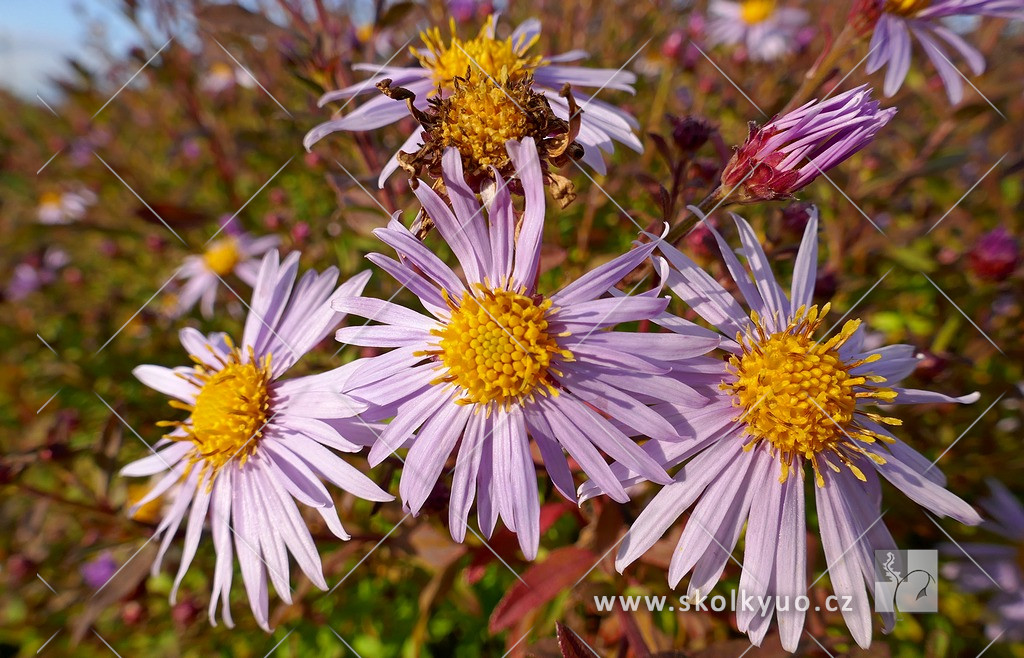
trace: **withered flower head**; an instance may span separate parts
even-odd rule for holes
[[[414,106],[416,95],[405,88],[391,86],[390,80],[381,81],[377,87],[390,98],[406,101],[411,113],[423,128],[423,143],[417,151],[398,153],[399,165],[415,180],[427,174],[441,185],[442,155],[447,148],[455,147],[461,154],[466,181],[475,192],[482,192],[493,181],[492,168],[500,173],[505,180],[511,180],[516,172],[506,150],[506,142],[532,137],[537,149],[545,181],[555,199],[565,208],[575,197],[574,187],[569,180],[553,171],[583,156],[583,148],[575,139],[579,129],[582,112],[577,106],[567,84],[561,93],[570,106],[570,121],[560,119],[554,114],[546,97],[534,91],[532,76],[528,75],[512,78],[503,70],[496,79],[470,69],[464,77],[454,77],[451,94],[444,96],[439,92],[428,100],[428,107],[421,111]],[[509,189],[517,191],[513,182]]]

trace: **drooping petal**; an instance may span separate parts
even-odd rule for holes
[[[464,541],[469,512],[476,493],[477,476],[484,453],[483,447],[485,422],[482,415],[471,415],[467,422],[459,449],[454,470],[449,505],[449,528],[453,539],[460,543]]]
[[[807,591],[807,575],[806,524],[803,475],[802,470],[799,476],[791,475],[781,487],[783,496],[774,582],[775,591],[781,596],[787,597],[791,604],[788,610],[777,610],[780,636],[784,648],[790,651],[795,651],[802,633],[806,611],[799,610],[796,604],[797,597],[805,595]]]
[[[720,476],[731,464],[741,448],[739,442],[718,444],[703,452],[686,465],[676,476],[673,483],[664,487],[647,505],[630,528],[619,549],[615,563],[616,569],[621,572],[656,543],[676,520],[704,491],[709,484]]]
[[[241,570],[243,584],[247,594],[252,612],[259,626],[267,632],[271,632],[268,614],[268,589],[267,578],[259,543],[258,526],[262,521],[253,501],[244,493],[243,478],[247,477],[243,469],[238,469],[235,474],[231,503],[235,549]]]
[[[709,485],[706,491],[694,508],[685,526],[669,567],[668,578],[671,587],[675,588],[680,580],[705,556],[715,551],[720,527],[736,524],[738,516],[745,516],[746,510],[743,502],[746,497],[743,485],[752,469],[754,460],[741,458],[731,464],[730,468],[724,470]],[[706,584],[698,581],[695,573],[687,592],[692,595]],[[755,472],[750,479],[756,482],[759,476]],[[730,551],[733,545],[726,545]],[[700,589],[706,593],[708,589]]]
[[[327,586],[322,571],[321,561],[308,528],[303,521],[297,508],[285,489],[285,481],[278,478],[272,469],[268,469],[266,479],[270,489],[264,493],[265,503],[271,511],[273,518],[282,525],[282,536],[288,548],[305,575],[320,589],[326,590]]]
[[[538,269],[545,214],[545,203],[543,179],[535,144],[532,138],[527,137],[520,142],[509,141],[505,146],[524,190],[525,200],[525,209],[515,248],[512,280],[514,285],[521,286],[528,291],[534,290]]]
[[[453,404],[447,404],[429,417],[418,432],[406,457],[399,487],[400,496],[406,509],[416,515],[434,488],[448,458],[473,412],[471,407]]]
[[[872,634],[870,608],[858,560],[857,552],[849,550],[857,540],[857,536],[841,510],[841,503],[835,499],[843,495],[840,485],[829,477],[833,474],[827,470],[822,473],[826,479],[825,487],[815,487],[816,500],[822,544],[826,558],[830,580],[837,599],[846,603],[841,609],[846,624],[858,645],[866,649],[870,644]]]
[[[196,553],[206,519],[212,492],[212,483],[208,482],[208,477],[204,476],[197,484],[196,494],[192,504],[186,531],[179,568],[170,592],[170,603],[175,604],[178,589]]]

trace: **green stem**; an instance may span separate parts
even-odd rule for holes
[[[691,212],[682,217],[678,223],[670,229],[665,239],[668,244],[675,244],[679,241],[700,222],[700,217],[696,214]],[[699,203],[697,207],[702,213],[706,213],[722,200],[722,188],[718,187],[714,192]]]

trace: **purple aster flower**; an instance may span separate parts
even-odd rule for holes
[[[37,217],[40,224],[53,225],[68,224],[82,219],[90,207],[96,203],[97,195],[86,187],[79,187],[61,192],[48,192],[43,194],[40,199],[37,211]]]
[[[701,393],[714,399],[709,405],[681,417],[680,434],[695,436],[675,443],[654,439],[643,447],[666,468],[686,462],[672,484],[663,488],[641,513],[623,541],[615,564],[620,571],[648,550],[688,508],[693,508],[669,566],[668,579],[673,588],[690,571],[689,594],[710,592],[719,579],[746,523],[747,528],[739,592],[750,596],[785,597],[792,603],[778,613],[782,645],[789,651],[797,649],[805,614],[796,608],[796,597],[807,595],[804,480],[808,465],[814,482],[818,524],[834,591],[851,602],[843,614],[857,644],[867,648],[871,638],[871,610],[864,584],[874,582],[873,549],[896,548],[880,517],[880,475],[930,511],[974,525],[981,519],[970,506],[944,488],[944,476],[929,460],[889,432],[902,421],[868,409],[865,405],[976,401],[977,393],[959,398],[895,386],[918,364],[911,344],[867,349],[860,320],[849,320],[836,333],[820,332],[829,309],[811,305],[817,266],[817,212],[813,211],[798,254],[789,298],[776,281],[752,227],[734,215],[750,274],[715,228],[709,224],[732,278],[749,307],[749,314],[723,286],[680,252],[662,241],[660,249],[671,266],[665,283],[699,315],[723,334],[721,346],[729,359],[703,358],[675,366],[692,383],[703,377]],[[737,625],[757,645],[763,640],[775,610],[737,611]],[[639,481],[641,474],[616,466],[624,485]],[[581,493],[587,498],[601,491],[600,483],[587,483]],[[690,332],[689,324],[672,318],[662,321]],[[882,615],[891,628],[894,615]]]
[[[797,37],[808,18],[807,12],[797,8],[778,7],[778,0],[741,0],[737,2],[726,0],[711,0],[708,10],[707,38],[710,44],[744,45],[750,59],[757,61],[772,61],[792,52],[798,43]]]
[[[279,379],[299,358],[328,336],[343,316],[331,309],[331,302],[362,292],[370,272],[359,274],[335,289],[338,273],[334,267],[321,274],[309,271],[296,283],[299,256],[295,252],[280,263],[277,251],[270,251],[262,261],[241,343],[237,345],[222,333],[205,336],[190,328],[180,331],[181,342],[196,365],[171,369],[147,364],[133,372],[146,385],[172,398],[170,406],[189,412],[187,420],[160,423],[174,429],[154,447],[153,454],[123,467],[121,474],[137,478],[166,473],[146,496],[136,502],[131,513],[163,494],[169,496],[164,517],[155,532],[164,536],[153,568],[155,575],[183,519],[188,515],[182,559],[170,596],[173,604],[180,583],[194,557],[205,522],[209,520],[217,557],[208,616],[214,624],[218,599],[222,600],[222,615],[228,625],[233,625],[229,608],[234,552],[240,562],[242,578],[254,616],[262,628],[268,630],[268,577],[281,599],[290,604],[288,552],[313,584],[326,590],[320,559],[294,500],[316,510],[336,537],[349,539],[339,520],[333,500],[321,478],[365,500],[384,501],[393,499],[361,472],[329,449],[355,453],[372,441],[377,431],[359,416],[367,407],[346,395],[346,383],[357,363],[316,375],[285,380]]]
[[[952,62],[955,53],[965,61],[974,75],[981,75],[986,70],[983,55],[946,25],[942,19],[957,16],[986,16],[1010,18],[1024,18],[1024,0],[858,0],[851,11],[850,22],[862,35],[871,34],[870,51],[866,66],[868,73],[872,73],[887,65],[883,92],[890,97],[899,90],[909,70],[911,62],[911,34],[918,40],[942,79],[950,102],[958,103],[963,97],[963,76]]]
[[[255,237],[246,232],[225,230],[219,237],[208,244],[203,253],[188,256],[175,277],[184,282],[175,301],[173,315],[181,315],[189,311],[199,301],[203,316],[208,318],[212,315],[220,279],[232,273],[248,285],[255,286],[260,266],[260,258],[279,244],[280,239],[276,236]]]
[[[870,143],[876,134],[896,113],[896,108],[880,109],[878,101],[871,99],[871,89],[864,85],[822,101],[812,101],[780,117],[776,117],[761,127],[751,124],[747,141],[738,148],[722,173],[722,186],[718,189],[719,198],[736,195],[741,203],[786,198],[806,186],[821,174],[844,161]]]
[[[378,66],[371,64],[357,64],[353,68],[375,72],[373,77],[352,86],[325,94],[320,100],[320,105],[369,93],[379,93],[374,86],[385,80],[414,94],[416,108],[426,110],[430,98],[439,88],[445,98],[453,92],[455,79],[464,77],[472,71],[481,71],[496,83],[505,76],[507,82],[516,83],[532,75],[533,90],[545,96],[556,116],[567,121],[570,115],[570,102],[559,93],[567,82],[574,88],[573,95],[582,109],[582,124],[577,141],[585,148],[581,159],[600,173],[606,173],[602,152],[612,153],[614,140],[642,153],[642,144],[633,132],[638,126],[636,120],[626,112],[586,94],[575,92],[576,87],[620,90],[633,93],[634,74],[622,70],[585,68],[566,64],[586,57],[587,52],[575,50],[555,56],[529,55],[529,51],[539,39],[540,22],[534,18],[521,24],[504,40],[495,37],[496,20],[492,14],[475,39],[464,41],[455,36],[455,23],[451,24],[452,36],[450,44],[443,40],[439,29],[435,28],[422,32],[423,50],[410,48],[420,65],[411,67]],[[327,135],[337,131],[367,131],[394,123],[408,116],[409,110],[404,102],[380,95],[342,117],[319,125],[306,135],[303,142],[307,149]],[[418,127],[398,151],[415,152],[423,142],[424,128]],[[400,166],[397,152],[381,171],[380,186]]]
[[[536,443],[556,490],[575,501],[575,486],[563,449],[618,502],[628,499],[601,453],[657,482],[669,481],[665,471],[629,437],[641,434],[666,440],[679,439],[670,422],[650,408],[651,402],[683,400],[698,406],[707,400],[669,375],[668,361],[704,354],[719,343],[713,332],[697,329],[689,335],[627,333],[607,330],[621,323],[650,319],[664,312],[668,300],[653,293],[619,298],[604,298],[606,291],[651,255],[654,244],[643,245],[601,266],[551,296],[538,292],[536,284],[544,217],[544,196],[540,164],[531,140],[507,143],[525,194],[525,213],[517,220],[507,188],[500,178],[486,217],[464,180],[459,153],[451,148],[444,154],[443,179],[453,206],[449,208],[427,183],[415,187],[416,195],[461,264],[466,279],[457,276],[396,219],[375,234],[400,254],[397,261],[376,253],[368,257],[418,296],[429,314],[421,314],[378,299],[346,298],[337,300],[334,309],[378,321],[380,325],[343,328],[336,334],[340,343],[396,349],[368,361],[351,382],[355,397],[366,386],[375,405],[392,409],[394,417],[368,455],[374,466],[411,440],[399,489],[406,509],[417,514],[436,483],[449,455],[457,449],[449,513],[450,532],[458,542],[464,539],[469,511],[478,489],[478,526],[489,537],[499,516],[518,537],[525,557],[535,558],[539,541],[538,489],[529,441]]]
[[[8,282],[5,291],[7,298],[13,301],[21,300],[40,289],[55,282],[60,271],[70,263],[70,257],[66,251],[55,247],[51,247],[45,250],[41,257],[34,256],[18,264],[13,270],[11,278]]]
[[[1000,482],[990,478],[989,483],[991,497],[981,501],[981,507],[992,518],[982,526],[1012,542],[1012,544],[976,543],[963,543],[958,546],[946,544],[941,547],[942,552],[960,558],[943,566],[943,576],[956,581],[960,588],[969,593],[994,592],[988,606],[992,618],[985,627],[988,638],[1019,642],[1024,641],[1024,505]]]
[[[106,585],[118,570],[118,565],[109,551],[103,551],[100,555],[88,561],[81,566],[80,572],[85,583],[94,590],[98,590]]]
[[[215,61],[209,67],[206,73],[204,73],[199,82],[200,89],[208,94],[219,95],[238,86],[245,88],[253,88],[256,84],[254,79],[242,68],[225,61]]]

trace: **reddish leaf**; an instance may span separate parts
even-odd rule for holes
[[[571,546],[558,549],[550,553],[545,561],[533,565],[521,575],[521,581],[514,583],[508,592],[497,605],[491,617],[489,625],[491,632],[496,632],[509,628],[517,623],[528,613],[552,600],[566,588],[571,587],[592,568],[599,558],[590,551]]]
[[[651,653],[645,642],[641,631],[632,613],[626,611],[620,608],[616,608],[615,612],[620,622],[627,642],[632,649],[636,658],[650,658]]]
[[[556,633],[558,640],[558,644],[562,654],[563,658],[595,658],[596,654],[583,642],[576,633],[560,622],[556,622]]]
[[[189,208],[170,203],[155,202],[148,205],[139,206],[134,213],[137,217],[149,223],[161,225],[165,222],[173,228],[187,228],[196,226],[206,223],[211,219],[208,214]]]
[[[483,577],[487,566],[496,560],[494,552],[507,562],[518,561],[519,542],[515,535],[502,527],[487,541],[488,546],[482,546],[472,549],[473,559],[465,571],[464,576],[468,584],[473,584]],[[582,520],[578,507],[567,501],[562,500],[557,502],[547,503],[541,506],[540,513],[540,534],[547,532],[555,522],[567,513],[571,513]]]

